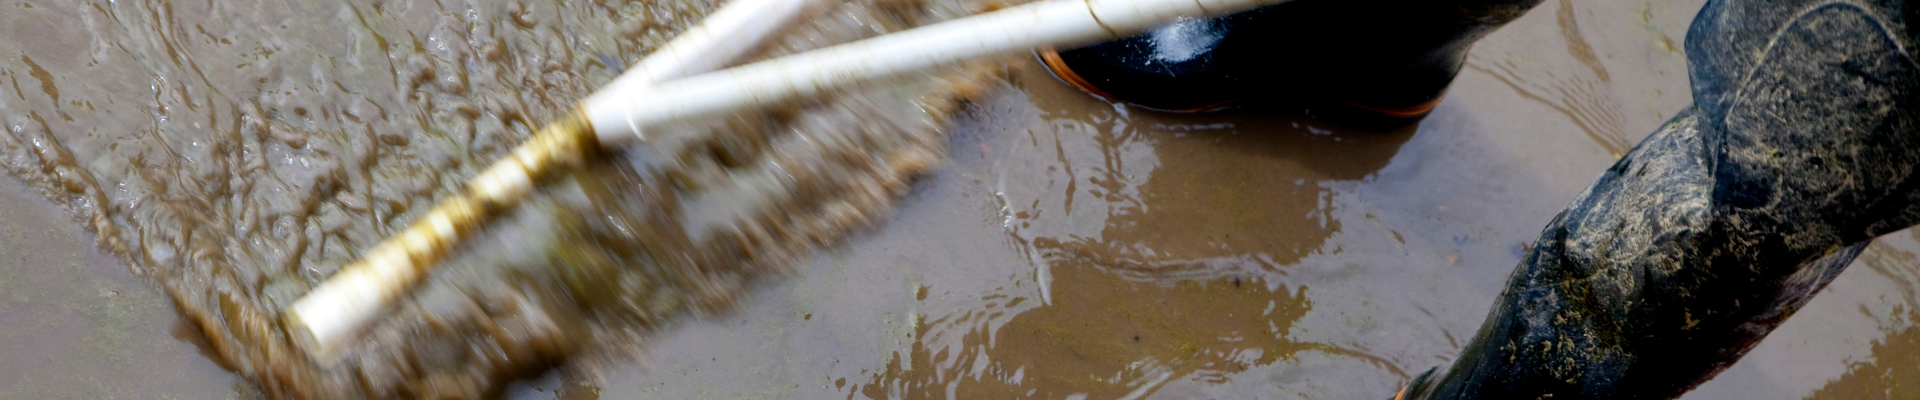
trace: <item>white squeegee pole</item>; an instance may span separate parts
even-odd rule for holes
[[[1183,17],[1215,17],[1288,1],[1284,0],[1052,0],[1030,4],[734,68],[664,82],[639,90],[600,90],[583,103],[592,126],[602,143],[613,145],[659,139],[648,136],[648,128],[666,122],[714,115],[746,108],[769,105],[789,99],[946,64],[1046,46],[1080,46],[1129,36]]]
[[[819,3],[825,0],[732,0],[705,18],[697,25],[678,35],[670,42],[653,52],[604,87],[600,91],[632,90],[627,87],[645,87],[657,82],[662,82],[720,69],[761,44],[764,39],[796,17],[810,4]]]
[[[318,359],[329,362],[336,360],[346,342],[378,316],[391,301],[405,293],[431,266],[430,262],[416,262],[404,251],[374,252],[347,266],[287,308],[284,313],[296,342]],[[825,0],[734,0],[648,56],[608,85],[608,89],[642,90],[652,83],[713,70],[724,66],[761,43],[774,32],[787,26],[808,4]],[[440,240],[454,241],[459,239],[458,231],[443,220],[435,220],[432,213],[421,221],[434,226]],[[380,244],[384,246],[397,243],[394,238]],[[532,183],[520,182],[523,187]]]

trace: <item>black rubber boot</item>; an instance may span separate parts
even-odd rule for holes
[[[1477,336],[1453,363],[1421,374],[1399,396],[1405,399],[1661,399],[1678,397],[1730,366],[1832,280],[1874,237],[1914,225],[1920,214],[1920,71],[1912,54],[1915,8],[1893,0],[1871,6],[1814,0],[1712,0],[1697,17],[1687,45],[1696,102],[1624,157],[1547,227],[1496,303]]]
[[[1136,37],[1068,51],[1042,53],[1042,57],[1057,76],[1088,91],[1113,99],[1158,109],[1177,110],[1205,109],[1248,96],[1340,105],[1387,118],[1416,118],[1429,113],[1458,73],[1473,42],[1526,12],[1542,0],[1300,0],[1230,16],[1207,20],[1185,21]]]
[[[1150,108],[1175,111],[1201,111],[1222,106],[1245,95],[1247,82],[1221,64],[1219,47],[1237,21],[1225,17],[1203,20],[1187,20],[1153,30],[1146,34],[1083,48],[1061,52],[1042,51],[1041,58],[1058,78],[1091,93],[1112,100],[1123,101]]]

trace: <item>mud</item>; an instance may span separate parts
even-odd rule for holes
[[[278,312],[322,279],[385,237],[527,135],[529,125],[548,121],[713,5],[665,1],[580,4],[448,4],[433,2],[227,4],[119,3],[44,5],[15,1],[11,34],[35,38],[18,58],[47,100],[8,110],[9,134],[1,144],[8,170],[91,224],[101,246],[162,288],[223,365],[259,382],[264,393],[277,398],[470,398],[497,395],[511,380],[540,373],[589,350],[602,361],[618,360],[656,327],[690,312],[723,310],[741,286],[784,269],[809,245],[832,243],[845,231],[883,214],[911,176],[927,172],[941,158],[945,120],[993,71],[951,69],[880,91],[842,93],[678,128],[715,132],[705,138],[607,154],[601,166],[578,172],[511,214],[444,266],[350,348],[339,364],[315,360],[290,345]],[[882,1],[830,5],[762,53],[778,54],[840,43],[969,13],[956,2]],[[44,26],[63,17],[85,23]],[[80,79],[62,83],[49,69]]]
[[[706,249],[688,227],[728,218],[660,218],[640,183],[679,179],[644,172],[683,159],[653,154],[564,183],[438,277],[416,305],[568,310],[601,327],[644,326],[642,333],[573,328],[591,338],[556,372],[542,354],[449,375],[486,378],[445,386],[452,395],[526,376],[497,395],[523,398],[1385,398],[1413,373],[1453,358],[1538,230],[1616,156],[1690,101],[1678,44],[1698,1],[1549,2],[1482,42],[1437,114],[1406,130],[1360,131],[1321,121],[1310,110],[1252,107],[1222,115],[1169,115],[1102,103],[1060,86],[1042,71],[1017,62],[1012,81],[946,123],[926,113],[876,121],[894,132],[952,132],[936,141],[951,162],[911,188],[877,180],[868,188],[909,191],[885,223],[826,251],[788,253],[805,260],[785,276],[775,267],[720,262],[706,274],[600,281],[541,271],[554,260],[628,277],[654,269],[605,270],[610,264],[647,263],[620,232],[680,232],[680,249]],[[220,274],[186,267],[224,256],[229,269],[277,272],[231,280],[304,284],[235,286],[257,304],[284,302],[449,190],[537,124],[638,56],[705,5],[652,6],[653,22],[625,3],[462,4],[396,1],[340,5],[152,2],[32,3],[0,1],[0,117],[7,118],[7,163],[32,194],[0,200],[11,247],[0,248],[0,352],[0,397],[250,397],[264,394],[252,382],[260,369],[197,333],[205,326],[172,318],[168,304],[190,315],[214,301],[153,288],[190,287],[167,274]],[[1745,359],[1686,399],[1914,397],[1920,241],[1904,231],[1879,240],[1831,286]],[[898,108],[919,97],[895,93],[809,103],[793,116]],[[722,162],[739,147],[694,146],[694,172],[753,165]],[[613,293],[583,308],[509,288],[528,283],[559,293]],[[660,305],[629,297],[648,281],[705,304]],[[831,12],[817,20],[884,31],[905,22]],[[732,124],[788,126],[814,119],[734,118]],[[327,163],[352,157],[371,173],[350,175]],[[96,236],[108,255],[136,255],[122,265],[86,248]],[[314,390],[382,392],[361,384],[325,384]],[[822,35],[800,34],[788,46],[824,45]],[[411,349],[412,353],[459,358],[461,350]],[[401,382],[387,390],[427,390],[440,384]],[[605,323],[605,305],[610,314],[653,320]],[[565,343],[552,337],[510,343]],[[680,205],[711,203],[694,195]]]

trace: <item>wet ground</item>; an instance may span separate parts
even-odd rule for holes
[[[0,184],[0,213],[6,220],[0,227],[0,327],[0,354],[6,355],[0,363],[0,399],[56,398],[117,398],[200,399],[244,398],[253,392],[252,383],[225,371],[198,350],[199,333],[177,316],[165,296],[131,275],[123,264],[97,250],[88,234],[81,232],[65,213],[9,178]]]
[[[1689,101],[1680,42],[1699,1],[1551,1],[1482,41],[1440,110],[1417,126],[1383,132],[1348,129],[1289,107],[1250,108],[1220,114],[1170,115],[1113,105],[1080,95],[1030,65],[1017,67],[1011,84],[957,118],[948,165],[916,185],[890,221],[816,255],[790,276],[758,285],[735,312],[690,321],[657,336],[641,362],[601,371],[570,371],[514,386],[509,398],[1385,398],[1413,374],[1450,359],[1478,325],[1502,283],[1542,225],[1616,157]],[[92,240],[62,211],[8,179],[0,199],[0,352],[0,398],[211,398],[256,396],[248,383],[207,360],[165,298],[91,247]],[[1881,238],[1830,287],[1746,358],[1687,399],[1920,398],[1920,243],[1910,231]],[[44,72],[8,71],[0,91],[39,95]]]

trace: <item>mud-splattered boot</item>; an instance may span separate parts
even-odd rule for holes
[[[1056,52],[1042,51],[1042,60],[1063,80],[1107,98],[1165,110],[1205,110],[1240,98],[1263,97],[1335,105],[1370,116],[1412,120],[1430,113],[1460,69],[1473,42],[1518,17],[1542,0],[1300,0],[1216,19],[1183,21],[1139,36],[1083,48]]]
[[[1920,222],[1920,71],[1913,53],[1917,9],[1900,1],[1714,0],[1696,17],[1687,46],[1696,101],[1611,168],[1547,227],[1513,276],[1478,333],[1456,361],[1420,375],[1398,395],[1404,399],[1660,399],[1677,397],[1728,368],[1828,283],[1874,238]]]

